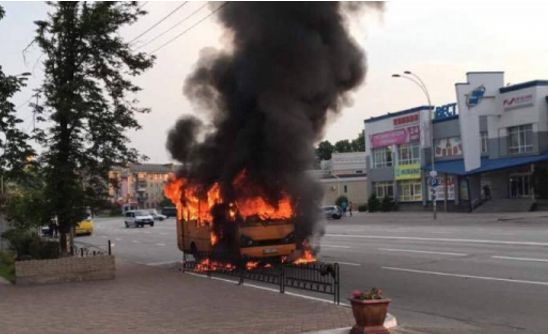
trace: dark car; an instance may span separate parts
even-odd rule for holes
[[[176,217],[177,213],[177,211],[175,207],[163,207],[161,211],[161,214],[166,216],[167,217]]]
[[[326,219],[340,219],[343,215],[342,209],[339,207],[335,205],[331,205],[333,206],[323,206],[322,209],[324,213]]]

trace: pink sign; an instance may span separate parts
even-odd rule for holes
[[[376,134],[370,136],[370,140],[372,148],[389,146],[395,144],[401,144],[408,143],[414,141],[418,141],[420,138],[420,127],[418,126],[414,126]]]

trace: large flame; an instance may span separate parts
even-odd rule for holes
[[[178,219],[186,221],[196,220],[200,223],[204,224],[208,224],[212,222],[212,218],[211,209],[217,204],[225,203],[229,205],[228,216],[228,220],[235,220],[238,215],[245,219],[255,216],[262,220],[275,219],[288,219],[292,217],[294,212],[292,206],[291,199],[287,194],[282,192],[280,200],[276,203],[272,204],[265,198],[261,196],[247,196],[243,195],[228,203],[222,198],[220,185],[216,183],[206,189],[198,185],[192,184],[183,178],[176,178],[173,174],[164,188],[164,193],[176,206]],[[233,185],[235,192],[245,194],[250,186],[244,170],[233,180]]]

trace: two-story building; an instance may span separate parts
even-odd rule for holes
[[[444,204],[440,207],[450,210],[471,210],[488,201],[504,200],[508,203],[522,201],[527,209],[535,201],[540,189],[535,189],[535,171],[545,170],[548,159],[548,81],[537,80],[513,85],[504,84],[504,72],[469,72],[465,83],[456,83],[456,102],[434,108],[420,107],[365,120],[367,147],[367,168],[371,190],[382,196],[387,194],[402,204],[411,203],[425,207],[430,204],[432,195],[429,171],[433,169],[437,171],[436,199]],[[406,127],[418,126],[419,138],[405,135],[412,129],[402,130],[396,127],[402,117],[408,117],[419,112],[417,123]],[[411,153],[414,166],[420,161],[420,171],[405,173],[408,164],[407,153],[409,145],[414,148],[418,145],[417,154]],[[413,177],[413,182],[400,182],[402,173]]]

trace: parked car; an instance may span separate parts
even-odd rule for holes
[[[343,216],[343,212],[341,208],[335,205],[331,205],[333,206],[323,206],[322,209],[324,213],[326,219],[339,219]]]
[[[126,228],[133,227],[143,227],[146,225],[154,226],[154,218],[150,215],[148,211],[142,210],[136,210],[134,211],[130,211],[126,212],[124,222]]]
[[[163,214],[158,213],[157,210],[153,209],[148,211],[150,212],[149,213],[153,218],[155,220],[164,221],[162,220],[167,219],[167,216]]]
[[[176,217],[177,215],[177,211],[175,207],[163,207],[161,211],[161,213],[167,217]]]

